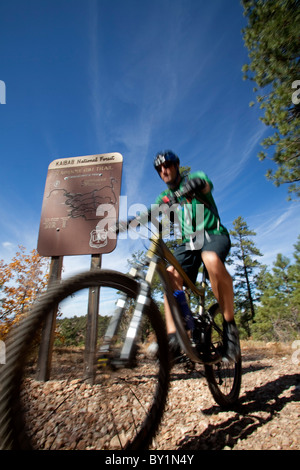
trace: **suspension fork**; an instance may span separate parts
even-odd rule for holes
[[[118,329],[126,306],[127,296],[128,295],[122,294],[119,298],[116,304],[116,308],[114,314],[111,319],[108,326],[101,345],[99,349],[99,354],[102,355],[108,354],[110,351],[110,346],[111,342],[115,335]]]
[[[145,307],[150,305],[151,300],[150,293],[150,286],[145,280],[140,281],[140,286],[139,293],[137,297],[136,306],[128,328],[124,344],[120,355],[120,359],[125,362],[131,359],[134,352],[134,346],[136,338],[140,330],[142,317],[144,312]]]
[[[135,352],[134,347],[137,336],[140,330],[143,313],[145,307],[150,305],[151,300],[150,293],[150,285],[142,279],[139,284],[139,291],[137,296],[135,309],[128,328],[125,339],[119,358],[122,364],[130,362]],[[99,355],[104,356],[110,354],[110,345],[117,331],[126,308],[127,295],[123,294],[117,301],[117,308],[109,324],[105,334],[103,342],[99,349]]]

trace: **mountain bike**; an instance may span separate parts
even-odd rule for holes
[[[223,315],[217,302],[206,310],[205,303],[206,278],[204,273],[199,288],[191,282],[163,240],[160,231],[151,237],[145,263],[135,265],[127,275],[111,270],[102,269],[79,274],[52,287],[41,297],[27,316],[15,328],[6,344],[6,363],[2,368],[0,376],[0,448],[7,449],[78,449],[83,445],[89,449],[115,449],[138,450],[148,448],[159,426],[165,407],[170,377],[170,359],[165,324],[153,297],[151,287],[157,275],[168,300],[176,327],[179,343],[185,355],[193,363],[203,364],[209,388],[216,402],[223,408],[231,408],[238,400],[241,382],[241,358],[233,362],[227,360],[223,353]],[[45,317],[59,303],[63,312],[66,299],[81,301],[78,293],[85,289],[95,293],[100,287],[100,313],[110,319],[100,343],[98,353],[95,359],[96,377],[93,387],[85,384],[79,362],[64,363],[63,354],[54,361],[53,379],[48,383],[36,382],[34,360],[37,335]],[[171,263],[182,277],[186,286],[197,300],[198,308],[193,313],[195,327],[191,338],[170,284],[167,268]]]

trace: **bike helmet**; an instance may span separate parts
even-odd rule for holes
[[[179,157],[173,152],[169,150],[167,151],[161,152],[157,153],[157,154],[154,160],[154,167],[158,173],[161,165],[166,162],[170,162],[175,164],[179,164],[180,162]]]

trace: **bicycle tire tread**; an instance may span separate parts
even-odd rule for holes
[[[83,288],[95,286],[119,288],[123,288],[135,298],[138,291],[138,282],[127,275],[111,270],[92,270],[74,276],[62,282],[51,285],[46,293],[42,294],[38,301],[33,308],[10,333],[6,345],[6,363],[0,372],[0,449],[15,449],[30,448],[28,441],[21,431],[22,424],[16,416],[19,405],[20,380],[24,363],[24,358],[28,341],[36,330],[41,326],[45,316],[45,312],[49,312],[57,304],[69,295]],[[131,443],[127,446],[127,450],[146,449],[157,431],[165,406],[169,382],[169,362],[165,326],[160,315],[158,308],[152,299],[150,305],[145,309],[159,339],[160,347],[160,369],[157,389],[151,410],[140,432]]]

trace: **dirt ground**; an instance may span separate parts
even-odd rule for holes
[[[153,443],[153,449],[196,450],[300,450],[300,403],[300,354],[290,345],[271,343],[266,344],[261,343],[243,342],[242,346],[243,362],[243,372],[240,402],[235,411],[223,411],[215,403],[210,393],[201,369],[189,376],[183,373],[177,365],[172,371],[170,389],[167,408],[159,431]]]
[[[209,390],[202,366],[198,366],[192,373],[186,373],[182,365],[172,367],[170,387],[166,408],[159,430],[152,443],[150,450],[179,450],[183,451],[210,450],[300,450],[300,430],[299,426],[300,410],[300,345],[298,341],[288,345],[273,343],[255,343],[248,341],[242,343],[243,372],[240,399],[234,410],[223,411],[215,402]],[[70,423],[69,429],[64,434],[58,424],[48,439],[45,438],[41,446],[45,449],[95,449],[102,448],[103,437],[99,438],[99,420],[96,413],[103,404],[103,398],[89,385],[82,385],[77,393],[72,410],[73,415],[83,416],[80,431],[74,431],[74,424]],[[51,409],[57,410],[59,401],[63,393],[63,362],[70,364],[82,379],[82,365],[79,358],[83,352],[62,350],[53,359],[53,377],[49,382],[42,384],[38,381],[31,392],[30,397],[36,396],[37,409],[32,412],[38,416],[41,392],[49,398]],[[120,403],[120,397],[113,396],[113,392],[110,388],[110,402]],[[119,420],[126,422],[125,414],[126,408]],[[42,424],[45,432],[50,421]],[[141,376],[137,385],[141,392]]]

